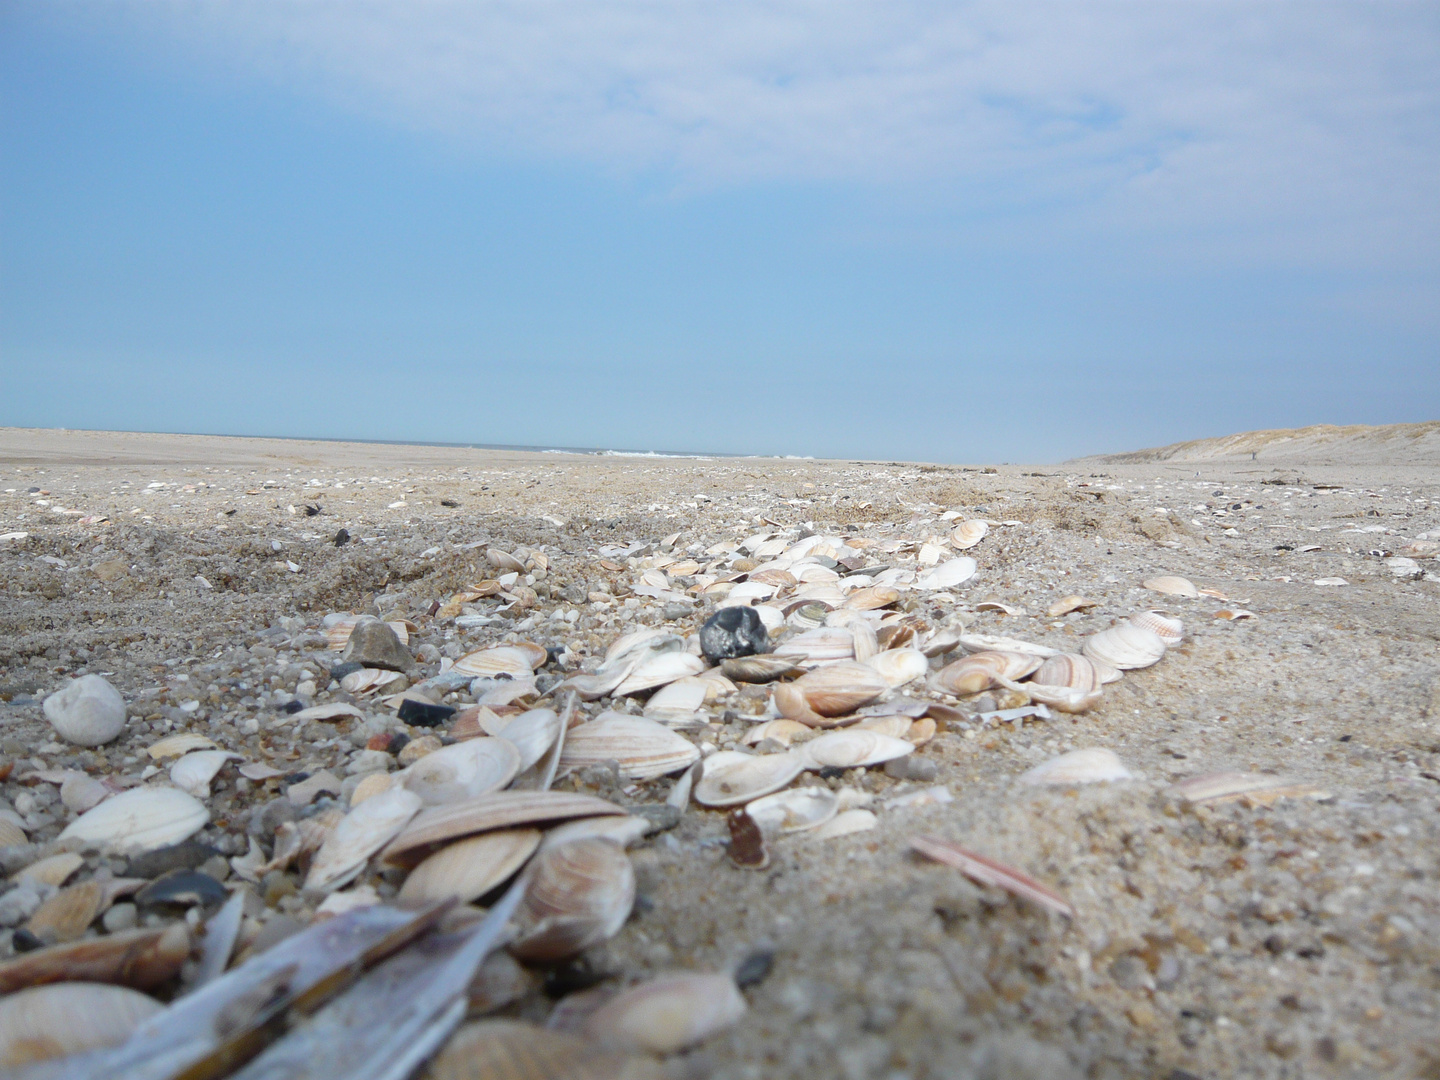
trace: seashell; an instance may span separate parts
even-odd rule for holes
[[[524,772],[543,758],[553,745],[560,732],[560,719],[553,709],[540,708],[527,711],[511,719],[492,734],[514,745],[519,753],[519,772]]]
[[[615,935],[628,918],[635,900],[635,876],[631,862],[621,846],[609,840],[591,838],[573,841],[544,850],[535,859],[515,918],[521,928],[519,936],[509,947],[512,954],[521,959],[551,961],[572,956]]]
[[[682,652],[686,649],[684,639],[666,630],[652,628],[634,631],[615,640],[609,647],[599,670],[603,672],[609,672],[623,666],[632,660],[639,660],[655,654],[666,652]]]
[[[510,645],[481,650],[467,654],[457,659],[450,670],[479,678],[493,678],[504,676],[515,678],[529,677],[539,665],[535,663],[535,655],[531,650],[517,645]],[[544,656],[539,663],[544,664]]]
[[[90,674],[68,682],[62,689],[46,697],[43,704],[43,712],[57,733],[69,743],[85,746],[98,746],[117,738],[125,727],[126,706],[119,692],[101,675]]]
[[[1023,773],[1017,780],[1020,784],[1033,786],[1065,786],[1133,779],[1132,775],[1114,752],[1100,747],[1073,751],[1049,760]]]
[[[772,833],[787,833],[819,827],[834,817],[838,811],[839,801],[837,794],[826,787],[803,787],[778,791],[749,803],[744,808],[762,831]]]
[[[719,668],[725,676],[738,682],[753,683],[765,683],[801,671],[793,658],[764,654],[723,660]]]
[[[147,752],[152,759],[160,763],[171,758],[179,758],[194,751],[218,749],[217,744],[205,736],[189,732],[180,732],[161,739],[148,748]]]
[[[937,731],[936,721],[932,718],[928,716],[914,720],[908,733],[902,737],[917,747],[925,745],[934,737]]]
[[[341,686],[347,693],[356,694],[372,693],[395,684],[401,684],[406,682],[405,676],[393,670],[377,668],[362,668],[346,675],[340,680]]]
[[[765,755],[753,755],[732,751],[717,751],[705,760],[703,772],[693,791],[695,801],[706,806],[730,806],[748,803],[785,787],[807,767],[808,760],[798,751]]]
[[[584,1033],[597,1040],[623,1047],[666,1055],[686,1049],[739,1022],[747,1010],[746,1002],[731,976],[711,973],[679,973],[659,976],[617,994],[588,1016],[583,1027]]]
[[[592,838],[606,839],[618,844],[623,848],[628,848],[653,830],[654,826],[650,819],[634,815],[609,815],[581,819],[562,824],[546,831],[541,842],[541,850],[574,840]]]
[[[696,712],[704,706],[709,690],[706,680],[695,677],[685,677],[669,684],[656,692],[647,702],[643,711],[645,716],[661,722],[680,723],[694,720]]]
[[[1145,589],[1158,592],[1166,595],[1190,598],[1198,598],[1200,594],[1198,589],[1192,582],[1185,578],[1172,575],[1164,575],[1147,579],[1142,583]]]
[[[988,523],[982,519],[973,519],[964,522],[950,534],[950,543],[959,550],[967,550],[977,545],[988,533]]]
[[[547,791],[501,791],[459,803],[422,810],[384,851],[383,858],[388,863],[404,866],[415,866],[437,847],[463,837],[502,828],[513,828],[594,816],[625,813],[624,809],[604,800],[584,794]]]
[[[1234,772],[1216,772],[1188,778],[1173,785],[1169,791],[1192,804],[1220,803],[1241,800],[1262,805],[1269,805],[1283,797],[1302,797],[1325,798],[1329,795],[1319,788],[1275,775]]]
[[[874,657],[879,650],[879,646],[874,627],[862,618],[857,621],[851,622],[849,626],[854,640],[853,648],[854,656],[857,661],[863,662]]]
[[[115,983],[145,990],[160,985],[175,977],[190,953],[191,945],[188,927],[182,921],[163,928],[133,930],[51,946],[21,955],[0,965],[0,994],[9,994],[27,987],[58,982]]]
[[[813,840],[827,840],[873,829],[878,826],[878,819],[872,811],[860,807],[840,811],[833,819],[816,829],[809,837]]]
[[[891,688],[897,688],[925,675],[928,670],[928,660],[920,650],[911,648],[893,648],[879,652],[864,662],[876,670]]]
[[[0,1067],[10,1068],[121,1044],[143,1022],[163,1010],[162,1004],[147,995],[126,987],[80,982],[68,982],[22,990],[0,1000]]]
[[[934,860],[954,867],[979,884],[997,886],[1017,896],[1031,901],[1065,916],[1073,918],[1075,913],[1070,904],[1055,891],[1014,868],[945,840],[930,836],[911,837],[911,848]]]
[[[194,985],[197,989],[219,977],[225,970],[231,958],[242,927],[247,890],[234,891],[219,911],[206,921],[201,946],[201,954],[194,979]]]
[[[761,723],[750,728],[741,739],[744,745],[756,745],[769,737],[787,748],[797,736],[810,734],[813,729],[808,725],[786,719],[779,719]]]
[[[198,798],[207,798],[210,793],[210,783],[229,760],[243,760],[241,755],[221,750],[207,750],[187,754],[172,765],[169,773],[171,781],[180,789]]]
[[[959,634],[957,643],[970,654],[989,651],[1016,652],[1046,658],[1057,655],[1061,650],[1009,637],[981,634]]]
[[[238,772],[248,779],[261,782],[286,775],[285,771],[259,762],[251,762],[239,767]]]
[[[300,723],[312,721],[336,721],[349,718],[350,719],[365,720],[365,714],[355,706],[344,702],[339,702],[328,704],[318,705],[303,709],[293,715],[293,720]]]
[[[303,888],[327,891],[338,889],[358,876],[371,856],[395,839],[423,806],[421,796],[403,787],[397,786],[369,798],[351,810],[323,842],[312,863]]]
[[[405,769],[400,778],[404,788],[416,794],[428,806],[458,802],[505,788],[521,769],[521,753],[516,745],[503,738],[479,738],[456,743],[428,754]],[[558,735],[558,716],[555,720],[555,730]]]
[[[919,589],[930,590],[945,589],[960,585],[971,579],[977,571],[978,565],[975,559],[963,556],[944,562],[917,578],[914,586]]]
[[[0,816],[0,848],[27,843],[28,839],[22,827],[7,817]]]
[[[570,770],[608,761],[618,761],[622,776],[632,780],[646,780],[680,771],[699,759],[700,749],[657,721],[615,712],[605,712],[596,718],[569,731],[560,758],[560,769]]]
[[[775,585],[752,580],[732,585],[718,606],[722,608],[733,607],[748,607],[755,601],[767,600],[774,596],[779,588]]]
[[[641,661],[611,692],[613,696],[620,697],[667,684],[688,676],[697,675],[706,668],[704,661],[698,656],[673,651],[653,655]]]
[[[804,744],[795,753],[804,759],[806,768],[850,768],[874,765],[913,753],[916,747],[910,742],[874,731],[860,728],[847,728],[839,730],[827,732]]]
[[[812,711],[822,717],[835,717],[845,715],[878,699],[889,691],[890,685],[875,667],[853,661],[840,661],[813,670],[789,685],[795,691],[801,694]],[[789,717],[804,721],[802,716]],[[777,706],[781,702],[777,695]]]
[[[399,783],[399,775],[383,772],[375,772],[362,778],[352,791],[349,805],[352,809],[367,799],[389,789]]]
[[[50,943],[71,941],[81,936],[93,921],[109,906],[105,887],[101,882],[90,880],[62,890],[40,905],[23,927],[41,940]]]
[[[1163,657],[1166,647],[1164,642],[1152,631],[1130,622],[1122,622],[1086,638],[1082,648],[1085,656],[1123,671],[1147,667],[1156,663]]]
[[[996,650],[973,653],[948,664],[935,675],[933,681],[937,687],[955,696],[963,696],[978,693],[1000,684],[1001,680],[1014,681],[1023,678],[1038,669],[1042,662],[1040,658],[1028,653]]]
[[[1030,676],[1030,682],[1051,687],[1063,687],[1088,692],[1101,687],[1101,674],[1095,663],[1083,655],[1071,653],[1061,653],[1046,659]]]
[[[849,593],[845,602],[845,608],[864,611],[875,610],[890,606],[899,600],[900,594],[898,590],[887,586],[869,586],[856,589]]]
[[[895,738],[906,738],[912,726],[912,718],[902,715],[868,717],[854,726],[856,730],[863,730],[874,731]]]
[[[58,839],[75,839],[124,851],[147,851],[177,843],[199,831],[210,818],[205,806],[189,794],[174,788],[147,787],[133,789],[113,796],[83,814],[63,830]]]
[[[1102,701],[1103,693],[1100,688],[1088,691],[1065,687],[1058,687],[1031,682],[1020,684],[1011,684],[1028,696],[1032,703],[1042,704],[1068,714],[1076,714],[1087,711]]]
[[[58,888],[78,869],[84,864],[84,859],[79,855],[72,852],[64,852],[35,861],[22,869],[15,875],[17,880],[29,878],[34,881]]]
[[[502,571],[514,571],[520,573],[524,573],[526,569],[524,563],[514,555],[495,547],[489,547],[486,552],[486,560],[496,569]]]
[[[414,764],[430,754],[443,748],[444,744],[439,736],[433,735],[426,735],[411,739],[405,744],[396,756],[397,763],[403,767],[407,767]]]
[[[1132,614],[1127,621],[1153,633],[1169,648],[1177,644],[1183,639],[1183,624],[1181,620],[1168,617],[1160,612],[1151,610]]]
[[[564,1031],[548,1030],[523,1021],[504,1019],[488,1019],[465,1025],[446,1044],[423,1075],[424,1080],[662,1080],[662,1066],[647,1057],[633,1056],[626,1051],[599,1046],[582,1036]]]
[[[1055,618],[1077,611],[1098,606],[1096,602],[1079,595],[1069,595],[1054,603],[1047,609],[1047,613],[1050,617]]]
[[[824,624],[825,619],[830,610],[829,606],[818,602],[806,602],[802,601],[792,608],[786,616],[785,623],[797,631],[804,632],[818,627]]]
[[[854,636],[848,629],[823,626],[801,633],[785,641],[773,651],[773,657],[789,659],[802,664],[811,665],[854,658]]]
[[[407,902],[436,901],[455,896],[461,904],[474,901],[510,878],[538,848],[542,834],[538,829],[523,828],[489,832],[453,843],[429,856],[410,872],[399,892],[398,899]]]

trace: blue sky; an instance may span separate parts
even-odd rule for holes
[[[960,461],[1046,461],[1264,427],[1440,418],[1440,13],[1435,4],[1193,3],[585,3],[0,4],[0,424]]]

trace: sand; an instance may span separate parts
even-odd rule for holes
[[[1440,949],[1440,565],[1389,561],[1440,525],[1435,454],[1385,460],[1385,434],[1284,456],[1176,453],[1026,468],[762,459],[654,459],[295,441],[6,429],[0,432],[0,534],[28,534],[0,541],[0,749],[16,770],[79,768],[100,776],[140,772],[142,749],[166,732],[194,729],[247,756],[342,775],[357,746],[320,725],[270,734],[276,708],[328,659],[316,629],[327,612],[363,611],[413,619],[436,656],[519,637],[593,660],[626,627],[662,624],[662,600],[624,596],[657,544],[677,532],[676,552],[799,528],[878,541],[946,536],[945,510],[998,522],[972,551],[980,572],[944,597],[908,591],[905,602],[926,625],[1017,637],[1067,650],[1132,611],[1161,607],[1185,621],[1185,640],[1154,667],[1126,675],[1089,714],[1013,724],[953,724],[919,751],[953,801],[885,809],[885,801],[923,786],[870,769],[824,780],[873,793],[879,827],[838,840],[780,837],[763,872],[730,865],[722,814],[692,806],[679,825],[632,848],[642,902],[622,932],[585,956],[587,970],[625,982],[670,969],[727,969],[760,952],[774,958],[741,1024],[666,1063],[673,1076],[771,1078],[1439,1076]],[[463,631],[428,619],[434,601],[487,574],[486,547],[544,551],[536,606]],[[72,675],[104,671],[131,705],[127,734],[94,752],[55,743],[38,702]],[[910,853],[909,836],[936,834],[1021,868],[1068,898],[1076,918],[1051,914]],[[1055,791],[1017,786],[1016,776],[1043,760],[1082,746],[1115,750],[1138,779]],[[1194,807],[1168,790],[1175,782],[1221,769],[1289,777],[1308,795]],[[228,774],[212,796],[214,820],[199,838],[238,856],[254,809],[279,794],[279,782],[245,787]],[[70,816],[41,782],[3,784],[42,847]],[[1180,574],[1228,599],[1163,597],[1140,586],[1156,573]],[[312,901],[279,887],[257,920],[305,916]],[[669,779],[599,793],[630,803],[663,801]],[[543,1020],[552,1004],[538,989],[505,1007],[505,1013]],[[707,739],[728,746],[749,726],[716,710]],[[1045,609],[1066,594],[1084,594],[1098,606],[1054,619]],[[688,634],[710,610],[704,604],[667,625]]]

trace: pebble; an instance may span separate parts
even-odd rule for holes
[[[393,628],[383,621],[372,616],[361,616],[355,625],[342,654],[342,661],[357,663],[364,667],[385,669],[400,672],[410,670],[416,666],[414,658],[400,641]]]
[[[138,924],[138,909],[134,903],[126,902],[118,902],[110,907],[102,917],[102,924],[107,932],[114,933],[132,929]]]
[[[898,780],[906,780],[927,783],[934,781],[938,775],[938,765],[934,760],[912,754],[886,762],[884,769],[886,775]]]
[[[718,664],[721,660],[767,652],[769,648],[769,637],[759,613],[752,608],[736,606],[722,609],[706,620],[699,632],[699,641],[702,651],[711,664]]]
[[[299,807],[307,806],[323,793],[337,796],[341,793],[342,782],[326,769],[312,775],[305,780],[289,786],[285,794],[290,802]]]
[[[72,681],[44,701],[43,708],[45,715],[59,735],[71,743],[84,746],[100,746],[113,740],[125,729],[126,705],[118,692],[103,676],[91,674]]]
[[[353,776],[376,771],[386,771],[394,764],[394,760],[389,753],[379,750],[364,749],[357,752],[345,770],[347,774]]]

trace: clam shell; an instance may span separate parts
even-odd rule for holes
[[[217,744],[205,736],[188,732],[181,732],[161,739],[149,747],[146,751],[152,759],[158,762],[171,758],[177,758],[196,750],[212,750],[217,748]]]
[[[662,722],[682,723],[694,720],[696,712],[704,706],[709,689],[707,680],[696,677],[685,677],[669,684],[656,692],[647,702],[643,710],[646,717]]]
[[[608,673],[627,664],[632,660],[642,660],[657,654],[669,652],[682,652],[686,649],[684,639],[666,630],[652,628],[639,630],[622,636],[611,644],[599,669],[600,673]]]
[[[75,839],[124,851],[145,851],[178,843],[199,831],[210,818],[205,806],[189,794],[174,788],[133,788],[111,797],[80,816],[60,833],[60,839]]]
[[[352,792],[349,805],[352,809],[363,801],[391,788],[400,781],[396,774],[377,772],[364,777],[355,787]]]
[[[718,751],[705,760],[703,773],[693,789],[694,800],[705,806],[730,806],[748,803],[785,787],[807,767],[807,759],[798,751],[766,755],[752,755],[731,751]]]
[[[432,854],[410,872],[398,894],[400,900],[410,902],[432,901],[455,897],[463,904],[475,900],[510,878],[539,846],[542,834],[538,829],[524,828],[490,832],[458,841]]]
[[[187,754],[172,765],[169,773],[171,781],[180,789],[198,798],[207,798],[210,793],[210,783],[229,760],[243,760],[241,755],[221,750],[206,750]]]
[[[507,739],[486,737],[462,741],[427,754],[406,768],[401,775],[401,784],[429,806],[458,802],[502,789],[520,772],[521,751]],[[558,734],[558,716],[555,723]]]
[[[1143,587],[1166,595],[1190,598],[1198,598],[1200,594],[1198,589],[1192,582],[1185,578],[1173,575],[1163,575],[1150,578],[1143,582]]]
[[[25,929],[47,943],[71,941],[81,936],[89,926],[108,906],[106,890],[102,883],[90,880],[62,890],[40,905],[25,924]]]
[[[810,709],[824,718],[847,715],[855,710],[876,700],[889,691],[890,685],[875,667],[855,661],[840,661],[813,670],[791,684],[794,689],[802,694]]]
[[[993,651],[1026,653],[1044,659],[1058,654],[1061,650],[1009,637],[981,634],[960,634],[957,639],[959,645],[969,653]]]
[[[936,721],[928,715],[914,720],[911,725],[910,730],[902,737],[917,747],[927,744],[935,735],[937,730]]]
[[[60,795],[62,803],[69,809],[77,813],[83,813],[117,792],[99,780],[84,773],[76,772],[67,777],[60,786]]]
[[[340,681],[342,689],[351,694],[363,694],[372,693],[393,683],[405,683],[405,676],[392,670],[376,668],[363,668],[345,675]]]
[[[755,683],[765,683],[800,671],[793,658],[759,654],[745,657],[723,660],[720,666],[721,671],[726,677],[738,682]]]
[[[524,772],[543,758],[553,745],[560,732],[560,720],[558,714],[548,708],[531,709],[515,717],[492,734],[514,745],[519,753],[519,772]]]
[[[463,802],[422,810],[384,851],[385,862],[413,867],[438,846],[467,836],[502,828],[512,828],[593,816],[626,813],[621,807],[596,797],[575,793],[544,791],[502,791]]]
[[[593,1039],[620,1046],[666,1055],[691,1047],[739,1022],[748,1007],[733,979],[728,975],[705,973],[679,973],[659,976],[616,995],[589,1016],[582,1030]]]
[[[190,933],[185,923],[179,922],[160,929],[140,929],[55,945],[23,954],[0,965],[0,994],[8,994],[26,987],[58,982],[115,983],[145,990],[160,985],[177,975],[191,948]]]
[[[879,652],[864,662],[876,670],[890,687],[897,688],[925,675],[928,670],[928,660],[920,650],[911,648],[894,648]]]
[[[1137,613],[1130,616],[1128,622],[1154,633],[1168,648],[1178,644],[1183,638],[1183,621],[1169,617],[1160,612],[1151,610]]]
[[[774,650],[773,657],[782,658],[808,665],[854,659],[854,636],[848,629],[824,626],[801,633],[785,641]]]
[[[934,677],[935,684],[944,691],[958,697],[978,693],[997,685],[1003,680],[1014,681],[1023,678],[1038,669],[1042,661],[1039,657],[1027,653],[995,650],[970,654],[945,666]]]
[[[647,818],[626,814],[586,818],[562,824],[546,831],[541,842],[541,850],[575,840],[592,838],[607,839],[627,849],[653,830],[653,823]]]
[[[845,607],[861,611],[874,610],[890,606],[899,600],[900,594],[898,590],[888,586],[868,586],[853,590],[846,598]]]
[[[860,728],[848,728],[824,733],[804,744],[795,752],[805,760],[808,769],[860,767],[882,763],[914,752],[916,746],[903,739]]]
[[[813,729],[808,725],[786,719],[778,719],[755,725],[748,730],[741,739],[744,745],[756,745],[769,737],[787,748],[797,736],[809,734]]]
[[[1327,794],[1317,787],[1275,775],[1234,772],[1217,772],[1188,778],[1173,785],[1169,790],[1189,803],[1196,804],[1228,802],[1242,799],[1267,806],[1282,797],[1301,797],[1324,798]]]
[[[83,857],[72,852],[63,852],[36,861],[21,869],[15,876],[17,880],[28,878],[34,881],[59,888],[78,869],[85,863]]]
[[[544,649],[537,665],[535,655],[530,649],[517,645],[490,648],[470,653],[458,658],[450,670],[480,678],[494,678],[498,676],[509,676],[513,678],[528,677],[545,660]]]
[[[765,833],[786,833],[816,828],[830,820],[838,813],[839,801],[837,794],[826,787],[805,787],[782,790],[758,799],[746,805],[746,812]]]
[[[393,840],[406,826],[422,807],[422,799],[418,794],[398,786],[368,798],[349,812],[323,842],[312,863],[304,884],[305,889],[332,891],[348,883],[361,873],[370,857]]]
[[[612,692],[612,696],[620,697],[667,684],[686,677],[697,675],[705,669],[705,662],[701,657],[674,651],[656,654],[641,661]]]
[[[1050,606],[1047,610],[1047,614],[1054,619],[1075,611],[1097,606],[1097,602],[1088,599],[1082,596],[1072,594],[1061,599]]]
[[[0,1067],[12,1068],[31,1063],[117,1045],[125,1041],[140,1023],[163,1010],[162,1004],[147,995],[124,987],[82,982],[68,982],[22,990],[0,1000]]]
[[[852,808],[841,812],[828,822],[816,829],[809,837],[814,840],[828,840],[876,828],[879,820],[871,810],[860,808]]]
[[[496,569],[504,571],[513,571],[519,573],[524,573],[526,568],[523,562],[515,556],[496,547],[489,547],[486,552],[487,561]]]
[[[650,779],[680,771],[699,759],[700,750],[683,737],[656,721],[621,713],[607,712],[568,731],[560,760],[561,770],[571,770],[608,761],[618,761],[623,777],[634,780]]]
[[[1019,784],[1034,786],[1068,786],[1100,782],[1112,782],[1134,778],[1115,752],[1102,748],[1089,748],[1074,751],[1049,760],[1023,773],[1018,779]]]
[[[987,522],[981,519],[973,519],[964,522],[951,533],[950,542],[957,549],[966,550],[975,546],[987,535],[989,526]]]
[[[27,837],[21,826],[5,817],[0,817],[0,848],[27,843]]]
[[[1087,711],[1101,701],[1103,694],[1100,688],[1088,691],[1065,687],[1057,687],[1032,682],[1019,684],[1018,688],[1028,694],[1032,702],[1042,704],[1065,713],[1076,714]]]
[[[618,1050],[602,1047],[579,1035],[541,1028],[519,1020],[491,1019],[464,1025],[438,1054],[423,1075],[426,1080],[660,1080],[664,1074],[659,1063]]]
[[[551,961],[569,957],[613,936],[628,918],[635,899],[635,875],[629,859],[620,845],[608,840],[593,838],[573,841],[540,851],[529,873],[525,893],[515,916],[521,928],[519,937],[510,945],[510,952],[522,959]]]
[[[1053,687],[1063,687],[1088,692],[1099,688],[1102,683],[1101,674],[1095,663],[1083,655],[1071,653],[1062,653],[1046,659],[1031,675],[1030,682]]]
[[[912,726],[912,718],[902,715],[869,717],[855,725],[855,729],[874,731],[895,738],[906,738]]]
[[[1154,632],[1129,622],[1123,622],[1086,638],[1083,645],[1083,655],[1123,671],[1147,667],[1157,663],[1163,656],[1167,646]]]
[[[930,590],[946,589],[960,585],[971,579],[977,571],[978,565],[975,559],[963,556],[946,561],[918,577],[914,586],[919,589]]]

